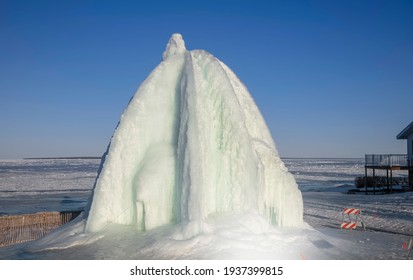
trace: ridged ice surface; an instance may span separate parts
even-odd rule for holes
[[[303,208],[302,197],[294,178],[287,170],[280,159],[271,135],[259,111],[247,89],[232,71],[223,63],[208,52],[200,50],[187,51],[181,35],[173,34],[163,55],[163,60],[140,86],[124,112],[113,136],[97,178],[86,224],[86,232],[97,232],[112,224],[133,225],[137,230],[146,231],[163,225],[181,223],[191,235],[204,230],[204,222],[208,217],[227,213],[254,213],[263,216],[269,223],[277,226],[300,227],[302,223]]]

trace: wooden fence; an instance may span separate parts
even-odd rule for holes
[[[41,212],[37,213],[8,216],[0,216],[0,247],[4,246],[38,239],[45,235],[54,229],[72,220],[80,215],[81,211],[75,211],[73,212]]]

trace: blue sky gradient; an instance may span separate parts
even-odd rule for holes
[[[281,156],[286,157],[363,157],[365,153],[406,153],[406,143],[395,136],[413,120],[413,1],[234,1],[33,1],[0,1],[0,158],[71,156],[99,156],[103,154],[122,112],[140,84],[161,60],[162,53],[171,34],[177,32],[182,34],[188,49],[205,49],[227,64],[246,85],[260,109],[271,131]]]

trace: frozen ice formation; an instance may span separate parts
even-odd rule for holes
[[[172,35],[162,56],[164,60],[168,58],[170,56],[178,54],[182,54],[186,52],[186,49],[185,44],[181,35],[176,33]]]
[[[163,225],[180,223],[196,232],[202,231],[207,218],[224,213],[256,213],[266,218],[269,223],[277,226],[298,227],[302,225],[303,206],[301,194],[294,179],[281,161],[270,133],[256,105],[245,86],[227,66],[208,52],[200,50],[187,51],[181,34],[173,34],[163,54],[163,60],[140,86],[124,112],[114,133],[97,177],[86,223],[86,232],[99,232],[110,224],[132,225],[141,231],[152,229]]]

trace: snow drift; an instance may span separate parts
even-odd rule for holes
[[[240,213],[254,212],[266,217],[269,223],[278,226],[301,227],[303,210],[301,194],[293,177],[287,170],[280,159],[269,131],[258,109],[245,86],[226,65],[206,51],[199,50],[187,51],[181,34],[173,34],[168,43],[161,62],[141,85],[125,110],[110,143],[94,188],[94,193],[86,223],[86,232],[98,232],[110,224],[134,225],[140,232],[168,224],[182,223],[194,233],[202,231],[205,219],[214,214],[233,212]]]

